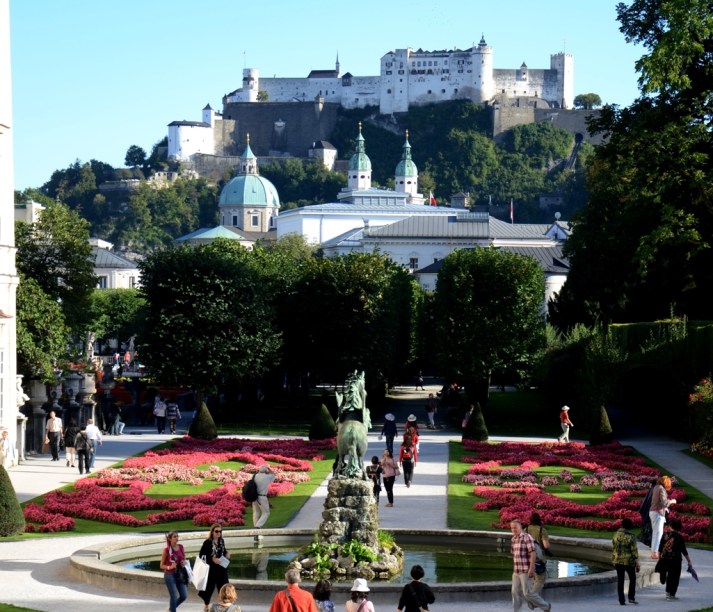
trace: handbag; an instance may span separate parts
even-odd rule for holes
[[[182,584],[189,584],[189,576],[188,572],[185,567],[179,566],[176,567],[176,574],[178,582]]]
[[[193,578],[192,583],[199,592],[205,590],[208,581],[209,567],[204,558],[198,556],[193,566],[192,572]]]

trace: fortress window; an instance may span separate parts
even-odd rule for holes
[[[432,90],[429,89],[427,93],[430,94],[432,94]]]
[[[390,94],[392,93],[391,89],[387,89],[387,93]]]
[[[413,257],[409,258],[409,267],[412,271],[418,269],[418,258],[416,257]]]
[[[442,94],[444,94],[447,92],[445,91],[447,90],[443,89],[441,91]]]

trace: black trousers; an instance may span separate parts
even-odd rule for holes
[[[56,432],[48,432],[49,445],[53,460],[59,460],[59,455],[60,433]]]
[[[220,591],[221,587],[229,582],[227,569],[214,563],[211,558],[208,558],[209,568],[208,580],[204,591],[199,591],[198,594],[203,601],[205,605],[209,605],[214,590]]]
[[[393,490],[395,479],[395,475],[390,477],[383,477],[384,486],[387,495],[388,503],[393,504],[394,497],[393,496]]]
[[[79,473],[81,474],[90,472],[90,459],[89,457],[90,453],[90,449],[84,450],[77,450],[78,465]]]
[[[624,589],[624,582],[625,574],[628,575],[629,580],[628,597],[629,600],[635,600],[636,578],[635,566],[615,564],[614,566],[617,574],[617,591],[620,604],[625,604]]]
[[[413,478],[414,466],[413,461],[409,461],[403,460],[402,463],[402,468],[404,479],[405,484],[410,484]]]
[[[675,596],[679,585],[682,568],[682,563],[680,559],[664,559],[660,561],[663,570],[660,574],[661,583],[666,585],[666,593]]]

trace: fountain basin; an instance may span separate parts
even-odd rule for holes
[[[71,572],[76,579],[107,589],[140,595],[160,596],[165,594],[165,586],[161,572],[121,567],[120,563],[133,559],[158,558],[165,543],[164,536],[147,536],[76,551],[70,558]],[[391,529],[395,539],[400,546],[430,545],[466,547],[485,552],[509,553],[510,535],[505,532]],[[476,582],[437,583],[427,574],[425,581],[432,587],[438,602],[502,601],[510,598],[511,580]],[[549,579],[545,588],[544,598],[553,601],[562,601],[608,590],[614,595],[616,587],[616,575],[613,570],[595,574]],[[314,530],[225,530],[224,535],[229,550],[247,549],[254,550],[254,536],[260,533],[263,537],[263,547],[291,547],[296,551],[314,538]],[[611,546],[610,541],[549,536],[557,558],[610,566]],[[238,590],[240,602],[247,604],[267,604],[284,585],[282,580],[231,580]],[[396,604],[404,584],[372,581],[370,599],[377,604]],[[206,537],[207,531],[181,533],[181,541],[189,558],[194,558]],[[657,577],[653,572],[653,564],[645,562],[637,581],[640,587],[649,584]],[[351,583],[335,583],[333,585],[333,600],[347,599]],[[305,580],[304,587],[310,589],[313,583]]]

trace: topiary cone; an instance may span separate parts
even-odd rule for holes
[[[5,537],[17,535],[23,533],[25,528],[25,521],[23,513],[7,471],[0,464],[0,536]]]
[[[218,437],[216,425],[208,408],[205,402],[201,402],[199,407],[189,429],[189,435],[197,439],[212,440]]]
[[[309,435],[309,440],[320,440],[334,438],[336,435],[336,425],[326,405],[322,404],[319,410],[315,416],[310,426]]]

